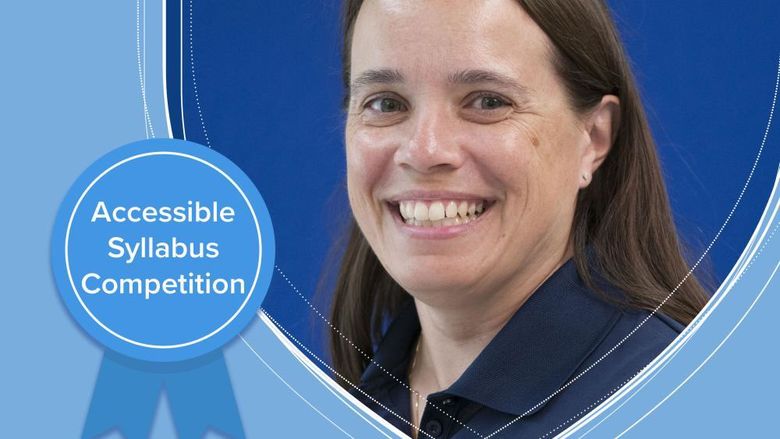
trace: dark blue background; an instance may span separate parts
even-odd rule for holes
[[[277,264],[305,296],[313,297],[329,248],[349,214],[345,194],[345,175],[342,136],[339,3],[310,0],[228,3],[194,0],[191,16],[188,3],[184,5],[183,41],[184,115],[187,139],[210,145],[233,160],[253,179],[269,207],[276,234]],[[662,164],[679,229],[697,258],[717,233],[740,194],[761,144],[771,105],[780,45],[780,1],[729,2],[717,1],[660,2],[647,0],[626,2],[610,1],[634,67],[662,158]],[[738,208],[711,251],[709,265],[717,283],[727,274],[749,238],[766,202],[780,159],[777,134],[770,134],[760,161]],[[323,354],[327,326],[277,274],[263,308],[316,353]],[[168,100],[175,137],[182,137],[179,101],[179,4],[168,2]],[[325,294],[312,303],[326,315],[328,298]]]

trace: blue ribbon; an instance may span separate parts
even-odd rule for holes
[[[230,437],[243,439],[245,436],[225,361],[221,350],[190,360],[172,363],[157,363],[132,359],[108,350],[104,354],[82,435],[83,439],[92,438],[110,431],[115,428],[128,439],[148,438],[161,391],[166,390],[172,416],[178,437],[183,439],[200,438],[210,429]]]

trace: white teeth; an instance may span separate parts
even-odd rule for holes
[[[454,201],[450,201],[447,205],[445,213],[447,218],[452,218],[456,217],[458,213],[458,209],[457,205]]]
[[[418,227],[445,227],[469,223],[478,217],[481,213],[485,211],[485,201],[479,201],[470,202],[466,201],[445,200],[441,201],[426,202],[424,201],[401,201],[398,206],[400,214],[406,224]]]
[[[468,203],[465,201],[463,201],[459,204],[458,209],[458,214],[461,218],[465,218],[467,216],[468,210]]]
[[[414,202],[399,202],[399,211],[402,217],[406,220],[410,219],[414,219]]]
[[[430,220],[434,222],[442,220],[445,216],[445,212],[444,205],[440,202],[436,202],[432,203],[428,209],[428,216]]]
[[[427,206],[421,202],[416,202],[414,206],[414,217],[416,221],[425,221],[429,219],[429,214]]]

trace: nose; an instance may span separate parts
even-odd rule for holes
[[[412,119],[413,127],[408,138],[404,139],[396,151],[394,157],[395,164],[422,173],[431,173],[460,168],[464,162],[464,152],[459,143],[457,134],[458,122],[454,115],[449,115],[445,108],[434,106],[424,109],[419,109]]]

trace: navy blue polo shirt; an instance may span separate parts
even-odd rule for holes
[[[621,341],[648,316],[649,312],[623,308],[603,300],[602,296],[586,288],[579,276],[573,261],[569,260],[550,277],[520,308],[450,388],[428,395],[428,403],[421,418],[419,438],[481,438],[495,433],[496,438],[528,437],[533,438],[552,437],[609,396],[650,362],[684,329],[682,325],[663,315],[655,314],[618,347],[585,374],[579,375]],[[353,390],[353,394],[366,405],[406,434],[411,434],[411,401],[407,378],[411,355],[421,327],[413,302],[409,301],[388,328],[358,387],[370,397]]]

